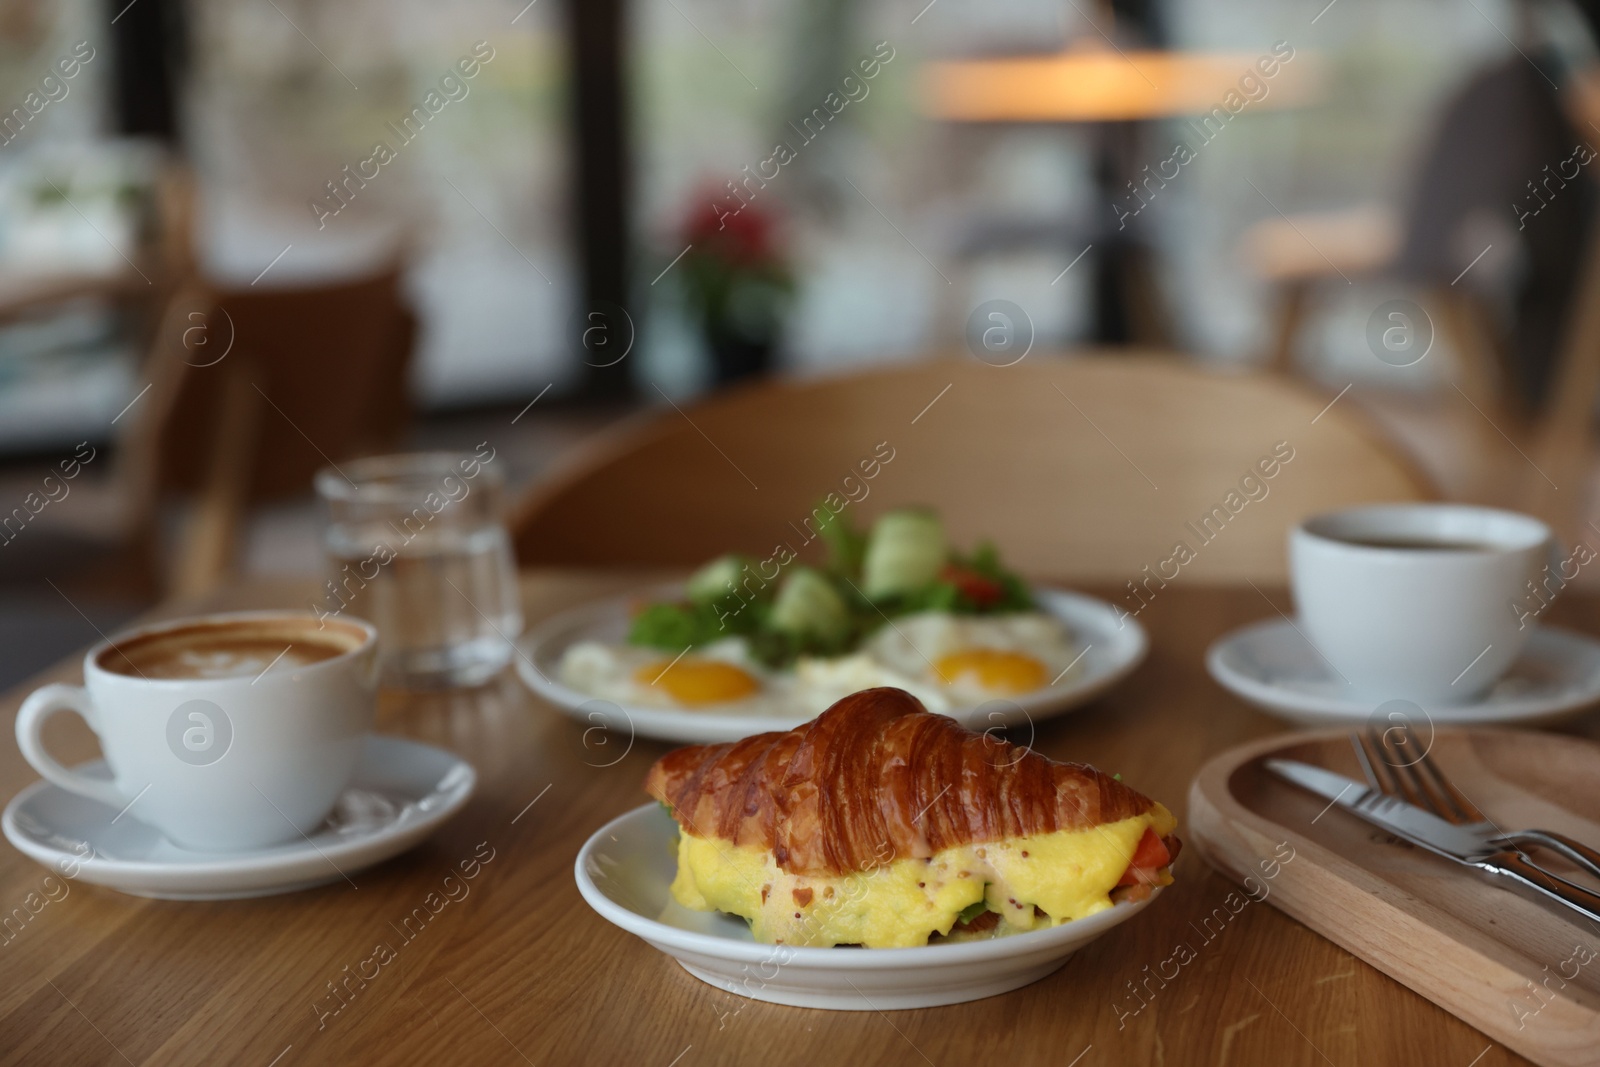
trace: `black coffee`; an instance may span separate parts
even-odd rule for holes
[[[1484,542],[1456,539],[1395,536],[1373,537],[1342,536],[1329,538],[1344,543],[1365,547],[1388,549],[1431,551],[1482,552],[1497,550],[1500,546]]]

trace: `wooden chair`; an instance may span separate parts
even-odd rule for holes
[[[97,534],[106,556],[103,566],[76,569],[87,586],[128,585],[141,597],[200,594],[225,580],[233,565],[243,519],[251,503],[308,491],[313,473],[328,462],[394,447],[410,418],[406,382],[416,323],[401,294],[401,265],[392,261],[368,276],[309,287],[235,291],[218,289],[192,278],[170,297],[139,375],[146,388],[118,427],[111,477],[86,501],[81,493],[72,513],[79,541]],[[191,501],[171,552],[162,551],[162,507],[180,496]],[[170,555],[174,565],[164,574],[163,557]]]
[[[1600,400],[1600,232],[1593,235],[1579,279],[1574,312],[1568,323],[1545,416],[1533,430],[1529,449],[1538,477],[1525,477],[1518,504],[1553,525],[1563,538],[1588,540],[1593,525],[1583,521],[1590,496],[1590,475],[1594,467],[1595,409]]]
[[[1574,269],[1551,270],[1534,288],[1546,300],[1567,299],[1548,366],[1514,368],[1487,323],[1483,307],[1455,287],[1438,284],[1426,301],[1458,354],[1460,387],[1480,410],[1465,415],[1480,436],[1480,496],[1529,511],[1550,523],[1565,540],[1591,536],[1587,521],[1595,447],[1594,414],[1600,399],[1600,227],[1592,221],[1584,199],[1593,197],[1594,170],[1588,167],[1574,189],[1562,189],[1534,222],[1547,245],[1576,247]],[[1365,225],[1353,224],[1358,214],[1345,215],[1344,244],[1312,220],[1269,220],[1251,231],[1246,254],[1281,295],[1271,364],[1287,371],[1308,290],[1333,275],[1328,263],[1305,246],[1308,240],[1338,264],[1345,275],[1391,269],[1401,257],[1400,222],[1368,211]],[[1524,108],[1540,120],[1519,122],[1519,137],[1489,136],[1487,153],[1497,158],[1487,177],[1522,196],[1536,160],[1561,159],[1578,134],[1567,137],[1550,104]],[[1571,127],[1581,132],[1600,122],[1600,69],[1574,71],[1558,102]],[[1444,158],[1420,179],[1417,203],[1437,212],[1438,191],[1464,166],[1460,159]],[[1516,95],[1491,84],[1488,91],[1463,95],[1456,108],[1467,125]],[[1548,380],[1542,405],[1533,405],[1516,384],[1530,373]],[[1508,60],[1506,69],[1543,96],[1544,88],[1524,63]],[[1439,249],[1445,246],[1435,226],[1408,242],[1419,250]],[[1464,140],[1446,124],[1438,139],[1448,147]],[[1527,146],[1530,140],[1546,146],[1536,151]],[[1304,233],[1290,238],[1288,230],[1297,227]]]
[[[1598,255],[1584,187],[1557,192],[1548,205],[1529,191],[1550,160],[1563,160],[1595,118],[1593,98],[1553,91],[1539,71],[1515,54],[1475,72],[1441,109],[1401,212],[1368,205],[1337,212],[1267,218],[1248,229],[1240,248],[1256,274],[1276,292],[1276,305],[1266,365],[1281,372],[1293,372],[1296,343],[1316,292],[1344,288],[1352,281],[1386,279],[1404,281],[1448,343],[1435,351],[1450,362],[1447,374],[1471,405],[1460,413],[1473,438],[1471,497],[1533,511],[1567,531],[1582,507],[1574,495],[1552,487],[1582,480],[1573,466],[1588,439],[1586,426],[1600,372],[1586,368],[1586,337],[1600,337],[1600,326],[1587,324],[1597,283],[1578,280],[1581,263]],[[1487,217],[1513,219],[1520,199],[1541,207],[1521,238],[1525,275],[1516,294],[1518,311],[1510,336],[1495,321],[1489,301],[1467,272],[1490,249],[1464,245],[1469,224]],[[1566,478],[1531,471],[1517,452],[1534,455],[1540,468],[1561,466]]]
[[[204,592],[224,579],[232,565],[243,515],[251,502],[309,491],[313,472],[330,461],[393,447],[410,418],[406,383],[417,324],[403,293],[405,246],[361,276],[310,285],[221,286],[206,279],[193,258],[194,179],[185,167],[166,167],[151,197],[155,211],[140,294],[149,304],[145,357],[138,371],[138,397],[117,424],[113,458],[96,462],[112,472],[97,485],[78,484],[73,505],[43,513],[58,529],[29,543],[57,543],[42,572],[68,571],[89,591],[116,588],[137,599]],[[184,494],[195,502],[182,524],[171,574],[163,574],[160,517],[163,503]]]
[[[1269,340],[1260,365],[1274,373],[1295,377],[1303,372],[1296,359],[1301,334],[1314,313],[1317,296],[1359,281],[1369,282],[1394,277],[1403,237],[1400,217],[1379,205],[1365,204],[1345,210],[1269,217],[1247,228],[1239,247],[1253,274],[1271,289]],[[1494,497],[1500,488],[1496,467],[1486,459],[1504,447],[1501,430],[1520,436],[1527,425],[1527,412],[1511,387],[1506,352],[1496,343],[1483,300],[1475,294],[1440,284],[1415,286],[1414,292],[1434,326],[1436,339],[1430,358],[1448,361],[1447,373],[1478,412],[1467,423],[1475,455],[1471,491],[1474,497]]]
[[[71,489],[72,504],[40,513],[41,533],[10,553],[3,580],[14,585],[49,578],[77,591],[125,602],[150,602],[162,594],[153,451],[156,429],[164,422],[164,401],[176,387],[180,365],[147,357],[143,367],[150,390],[115,424],[112,457],[97,459],[91,472]],[[32,286],[10,287],[0,299],[0,321],[42,313],[67,301],[91,298],[106,300],[121,313],[136,351],[157,352],[164,335],[178,336],[186,323],[172,317],[179,304],[193,305],[194,177],[181,160],[163,161],[142,202],[138,241],[126,270],[107,275],[77,276],[40,275]]]
[[[1531,429],[1528,450],[1540,476],[1525,479],[1519,505],[1552,523],[1567,540],[1590,538],[1593,529],[1586,521],[1594,466],[1596,405],[1600,403],[1600,224],[1591,222],[1572,300],[1573,310],[1565,326],[1543,418]],[[1600,69],[1591,68],[1574,76],[1567,105],[1579,130],[1590,129],[1600,120]],[[1595,178],[1592,164],[1586,169],[1592,182]]]
[[[149,410],[154,423],[144,460],[153,495],[192,493],[196,501],[182,537],[170,591],[181,594],[201,593],[222,581],[231,568],[244,513],[249,503],[308,492],[314,471],[337,460],[393,448],[410,419],[407,378],[417,323],[403,295],[403,262],[398,256],[368,275],[313,286],[225,290],[197,283],[176,297],[150,363],[151,378],[165,388]],[[182,339],[198,314],[212,346],[201,359]],[[232,346],[214,364],[212,352],[224,343]]]
[[[894,505],[927,504],[940,509],[958,546],[991,537],[1019,570],[1055,578],[1101,582],[1138,579],[1187,542],[1195,557],[1181,573],[1200,580],[1283,579],[1286,528],[1307,513],[1358,503],[1431,498],[1432,487],[1351,409],[1276,377],[1213,374],[1176,359],[1118,353],[1066,359],[1037,355],[1004,369],[963,357],[839,377],[742,387],[685,407],[654,410],[591,445],[529,494],[513,517],[513,538],[523,565],[689,565],[733,549],[765,557],[782,543],[800,552],[813,531],[812,508],[829,496],[859,523]]]
[[[1247,227],[1239,241],[1239,252],[1253,275],[1272,291],[1269,342],[1261,364],[1276,373],[1295,374],[1298,341],[1318,288],[1348,278],[1375,277],[1392,268],[1402,240],[1400,220],[1395,213],[1379,204],[1364,204],[1342,210],[1266,217]]]

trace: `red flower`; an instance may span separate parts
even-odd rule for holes
[[[695,254],[718,258],[739,266],[758,266],[775,260],[775,220],[757,203],[744,201],[730,192],[707,185],[695,198],[683,231],[684,242],[693,246]]]

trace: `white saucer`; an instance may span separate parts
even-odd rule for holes
[[[788,713],[666,708],[614,703],[568,687],[556,680],[566,648],[579,641],[625,642],[633,607],[640,599],[682,596],[682,583],[590,603],[558,614],[533,629],[520,643],[521,653],[514,659],[520,677],[533,691],[594,730],[622,732],[624,721],[614,721],[620,712],[631,736],[694,743],[722,743],[769,731],[790,729],[814,718],[817,711],[797,707]],[[965,727],[978,731],[1022,725],[1058,715],[1087,703],[1133,671],[1148,653],[1148,639],[1140,624],[1102,600],[1076,593],[1036,586],[1032,591],[1040,610],[1062,621],[1084,653],[1070,677],[1033,692],[948,712]]]
[[[39,781],[23,790],[7,806],[0,824],[7,839],[18,849],[61,876],[76,867],[78,879],[139,896],[187,900],[219,900],[285,893],[341,880],[413,846],[463,806],[475,788],[476,774],[471,765],[442,749],[394,737],[373,736],[368,739],[351,784],[322,828],[310,837],[279,846],[242,853],[195,852],[173,844],[151,828],[99,802]],[[102,760],[77,768],[90,774],[109,777]]]
[[[604,918],[676,959],[692,975],[727,992],[771,1003],[838,1010],[910,1009],[971,1001],[1016,989],[1045,977],[1061,967],[1072,952],[1144,909],[1161,889],[1143,902],[1118,904],[1096,915],[1046,929],[988,940],[907,948],[793,947],[756,943],[742,918],[687,910],[676,903],[668,891],[676,870],[675,822],[658,803],[631,810],[594,833],[578,854],[574,871],[581,896]]]
[[[1289,621],[1278,617],[1253,624],[1222,637],[1210,647],[1205,661],[1213,678],[1230,691],[1270,713],[1302,726],[1323,726],[1365,722],[1383,702],[1356,693],[1338,677]],[[1475,701],[1459,705],[1423,707],[1435,724],[1541,724],[1570,717],[1600,701],[1600,641],[1568,630],[1539,625],[1505,676]]]

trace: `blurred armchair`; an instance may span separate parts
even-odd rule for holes
[[[833,511],[858,503],[863,521],[893,506],[928,505],[940,510],[957,544],[993,538],[1015,567],[1061,580],[1133,584],[1174,553],[1174,541],[1195,541],[1196,557],[1184,573],[1202,581],[1284,581],[1286,527],[1308,514],[1357,503],[1433,498],[1434,488],[1351,406],[1327,408],[1325,397],[1274,376],[1207,373],[1182,354],[1120,348],[1083,351],[1064,359],[1040,352],[1013,366],[996,369],[964,355],[806,380],[776,380],[718,392],[682,409],[658,408],[597,437],[526,494],[511,519],[512,539],[523,566],[687,566],[731,550],[762,558],[781,543],[803,553],[821,500]],[[1229,510],[1246,507],[1239,492],[1250,494],[1253,519],[1228,526]],[[1279,468],[1272,455],[1295,471],[1268,486],[1257,473]]]
[[[1298,341],[1319,287],[1365,278],[1389,277],[1412,285],[1454,352],[1456,385],[1487,418],[1473,418],[1475,429],[1492,448],[1504,449],[1501,433],[1516,441],[1544,440],[1561,414],[1567,391],[1552,389],[1600,343],[1600,330],[1583,327],[1580,288],[1593,241],[1596,194],[1592,180],[1555,170],[1585,140],[1566,113],[1569,102],[1525,56],[1516,54],[1476,73],[1443,107],[1400,212],[1370,203],[1342,211],[1266,219],[1245,233],[1240,250],[1275,293],[1276,307],[1266,363],[1281,372],[1293,372]],[[1496,279],[1491,262],[1507,266]],[[1497,255],[1481,265],[1493,245]]]
[[[1485,396],[1514,420],[1524,420],[1540,406],[1551,379],[1593,211],[1593,186],[1556,177],[1547,201],[1534,197],[1535,185],[1583,139],[1568,119],[1557,92],[1525,58],[1517,54],[1474,75],[1443,108],[1400,212],[1367,203],[1347,210],[1267,219],[1246,231],[1240,247],[1258,274],[1277,291],[1277,310],[1268,363],[1277,370],[1291,371],[1308,300],[1318,284],[1385,275],[1417,285],[1442,311],[1476,398]],[[1503,343],[1491,319],[1490,294],[1466,273],[1496,237],[1518,243],[1523,267],[1513,286]],[[1515,205],[1527,202],[1536,216],[1516,227]]]

